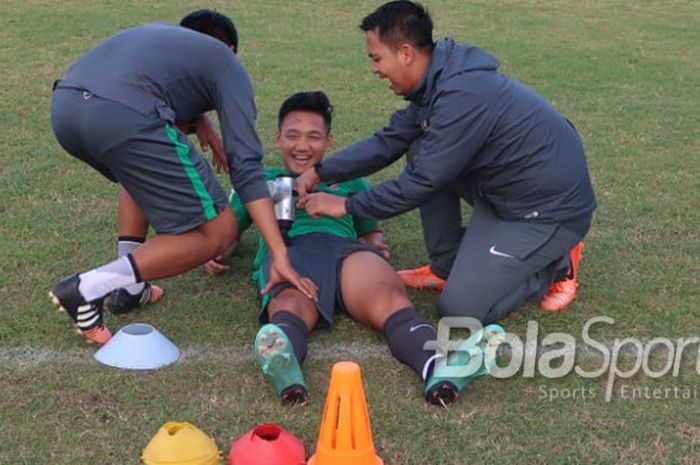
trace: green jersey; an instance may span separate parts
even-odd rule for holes
[[[378,221],[359,217],[350,214],[339,218],[325,216],[315,219],[311,217],[302,209],[295,209],[295,219],[288,233],[289,238],[311,233],[325,233],[345,238],[356,239],[363,235],[378,229]],[[369,189],[369,185],[365,179],[354,179],[329,186],[320,182],[315,191],[345,197]],[[252,225],[252,220],[240,198],[235,191],[232,191],[229,199],[237,220],[238,229],[241,233]],[[254,260],[254,267],[253,280],[256,280],[261,270],[263,260],[267,253],[267,247],[261,236],[257,253]],[[280,175],[287,172],[282,168],[267,168],[265,172],[266,180],[273,180]]]

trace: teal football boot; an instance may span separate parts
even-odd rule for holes
[[[278,396],[286,403],[297,403],[304,404],[308,399],[308,391],[304,377],[289,340],[282,329],[276,325],[270,323],[261,327],[256,336],[255,343],[255,356],[257,361],[266,377],[271,383]]]
[[[491,324],[474,333],[455,350],[447,354],[445,358],[437,361],[432,374],[426,383],[424,394],[427,401],[431,403],[445,406],[455,401],[459,393],[464,391],[468,386],[478,379],[489,374],[495,364],[497,347],[505,340],[505,331],[500,325]]]

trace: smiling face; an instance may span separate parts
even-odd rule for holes
[[[389,46],[381,41],[378,28],[366,32],[367,53],[371,61],[371,70],[381,78],[388,80],[390,89],[397,95],[405,95],[411,92],[419,82],[421,74],[416,75],[416,70],[414,65],[416,52],[410,44],[402,44],[394,50]]]
[[[332,147],[333,141],[323,118],[320,114],[311,111],[299,110],[288,113],[283,120],[276,137],[275,144],[281,155],[283,164],[287,171],[296,174],[300,174],[309,169],[322,160],[324,156]]]

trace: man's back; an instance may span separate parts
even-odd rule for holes
[[[178,26],[163,24],[147,24],[122,31],[109,38],[88,52],[69,68],[60,85],[81,87],[101,97],[124,104],[145,115],[156,106],[166,119],[191,120],[196,114],[216,108],[218,96],[216,90],[217,82],[228,68],[236,68],[236,75],[249,82],[247,74],[232,52],[224,43],[210,36]]]

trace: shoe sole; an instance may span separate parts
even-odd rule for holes
[[[438,284],[432,283],[421,285],[415,285],[415,283],[407,282],[401,279],[405,287],[412,289],[421,291],[426,290],[436,291],[440,292],[444,289],[445,285],[444,283]]]
[[[57,307],[57,311],[60,312],[65,312],[67,311],[62,305],[60,301],[56,295],[51,291],[49,291],[48,296],[50,301]]]
[[[61,303],[59,298],[50,290],[48,294],[49,299],[56,307],[56,311],[59,313],[67,313],[67,311]],[[73,326],[75,331],[78,335],[82,336],[86,343],[90,345],[99,343],[93,340],[86,337],[82,330],[74,322]]]
[[[297,385],[305,389],[308,396],[308,389],[305,382],[301,368],[295,358],[288,339],[280,329],[268,328],[265,332],[261,332],[266,328],[261,329],[256,337],[255,346],[255,352],[256,360],[263,373],[272,385],[278,396],[284,401],[282,395],[290,386]],[[291,369],[292,373],[287,372]]]
[[[478,348],[482,355],[481,362],[482,366],[474,372],[466,376],[460,378],[448,377],[441,377],[437,376],[437,382],[424,392],[424,396],[431,403],[436,404],[435,400],[444,407],[458,399],[460,392],[464,392],[467,387],[480,378],[490,375],[492,369],[495,364],[495,352],[500,344],[505,340],[505,332],[504,328],[497,324],[491,324],[484,327],[464,341],[458,350],[463,351],[469,351],[473,348]],[[434,386],[444,382],[449,382],[455,387],[454,398],[447,402],[439,396],[432,399],[427,397],[428,391],[432,391]],[[490,361],[487,367],[486,362],[487,354],[493,351],[494,357]],[[465,370],[472,361],[469,361],[464,367]]]
[[[573,299],[572,302],[571,302],[560,308],[555,308],[557,309],[551,308],[545,308],[541,306],[540,305],[540,310],[547,313],[561,313],[567,310],[567,308],[573,303]]]
[[[577,296],[575,295],[574,295],[570,302],[569,302],[562,306],[556,308],[543,306],[542,302],[539,305],[540,310],[547,313],[559,313],[563,312],[568,309],[569,306],[576,300]]]

